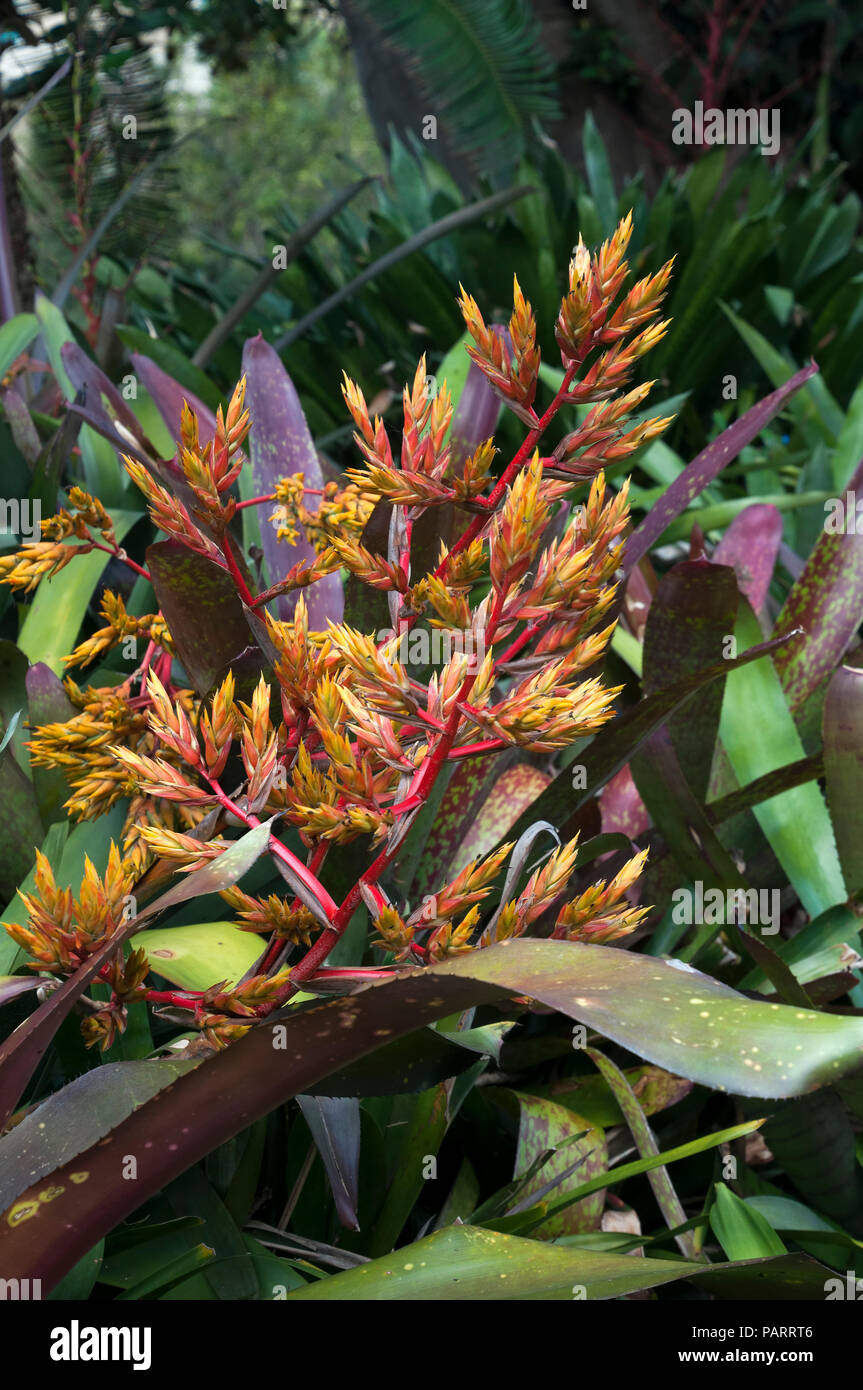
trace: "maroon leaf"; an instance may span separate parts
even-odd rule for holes
[[[147,550],[147,563],[159,606],[166,620],[180,659],[196,691],[203,696],[227,674],[228,669],[242,656],[245,677],[254,680],[269,665],[254,641],[232,578],[226,571],[206,557],[186,549],[179,541],[172,538],[152,544]]]
[[[260,335],[246,341],[243,354],[243,370],[247,379],[247,403],[251,420],[249,449],[255,494],[262,495],[273,493],[278,479],[301,471],[308,489],[322,490],[324,480],[317,454],[296,390],[278,354]],[[275,527],[261,514],[262,545],[270,584],[276,584],[295,563],[312,561],[315,554],[314,548],[302,533],[294,547],[278,541]],[[304,590],[312,630],[326,630],[327,620],[340,622],[345,611],[342,584],[339,574],[331,574]],[[284,620],[293,612],[299,599],[299,590],[274,599],[277,615]],[[308,498],[309,510],[316,510],[313,498]]]
[[[65,723],[77,713],[68,697],[61,681],[45,663],[39,662],[30,666],[26,676],[26,689],[28,701],[28,722],[31,730],[41,725],[52,723]],[[61,814],[62,805],[69,795],[69,787],[59,767],[32,766],[31,771],[37,800],[44,824],[48,825]]]
[[[601,811],[603,833],[623,833],[633,841],[648,828],[650,821],[649,814],[634,783],[628,763],[604,787],[599,799]]]
[[[202,440],[213,438],[216,430],[216,416],[201,400],[171,377],[150,358],[136,353],[130,356],[136,374],[155,404],[173,438],[179,439],[183,403],[187,402],[197,415],[200,427],[200,436]]]
[[[859,817],[863,794],[863,670],[843,665],[834,672],[826,693],[823,715],[824,768],[827,800],[846,886],[850,896],[856,894],[863,888],[863,838],[860,833]]]
[[[105,374],[76,343],[69,341],[62,346],[61,355],[63,366],[76,393],[84,392],[83,404],[69,407],[79,414],[122,453],[130,454],[146,464],[158,459],[158,452],[143,430],[139,421],[116,387]],[[137,443],[138,447],[115,428],[118,421]]]
[[[734,633],[738,594],[732,569],[701,560],[679,562],[662,577],[650,607],[644,638],[644,692],[649,695],[723,658],[723,640]],[[667,724],[685,777],[695,796],[703,801],[706,795],[721,712],[724,681],[715,681],[703,693],[698,701],[671,715]]]
[[[516,838],[537,818],[544,818],[564,827],[575,812],[598,793],[608,780],[631,760],[634,753],[655,730],[676,710],[693,701],[694,694],[734,669],[777,650],[794,635],[787,634],[751,648],[736,658],[717,663],[679,679],[671,685],[643,698],[597,735],[579,757],[579,764],[585,774],[576,788],[572,767],[568,767],[555,778],[528,811],[522,814],[507,834],[507,839]]]
[[[770,504],[756,503],[739,513],[732,521],[712,556],[714,562],[734,569],[740,591],[746,596],[757,615],[765,603],[782,539],[782,516],[778,508]]]
[[[823,533],[818,539],[799,578],[793,586],[777,619],[774,631],[778,632],[793,627],[801,627],[806,635],[803,640],[777,653],[774,661],[791,708],[796,710],[837,665],[855,634],[863,615],[863,535],[853,530],[839,534]],[[863,465],[861,461],[849,482],[848,490],[852,495],[863,490]],[[853,513],[848,520],[853,528],[855,519]]]
[[[796,373],[779,388],[752,407],[712,442],[691,462],[653,506],[645,518],[628,539],[624,557],[624,570],[628,574],[643,556],[647,554],[671,523],[761,431],[778,412],[786,401],[818,371],[817,364],[813,362]]]

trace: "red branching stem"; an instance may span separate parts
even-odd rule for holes
[[[222,542],[222,551],[225,558],[227,567],[243,600],[249,607],[255,603],[255,597],[249,589],[238,566],[231,548],[229,537],[227,531]]]
[[[499,751],[507,746],[506,741],[497,737],[467,745],[461,745],[448,753],[448,760],[451,761],[491,751]]]
[[[363,888],[369,888],[376,883],[398,853],[400,840],[382,851],[352,888],[337,910],[329,926],[325,928],[304,957],[292,971],[290,980],[284,992],[284,1000],[290,998],[304,981],[308,980],[320,967],[341,936],[363,898]],[[397,814],[418,807],[425,801],[451,750],[462,716],[459,706],[469,693],[479,673],[473,672],[466,676],[447,723],[434,748],[419,770],[404,802],[392,809]],[[498,591],[488,622],[486,640],[491,644],[504,605],[505,595]]]
[[[593,343],[592,335],[586,346],[577,359],[572,360],[567,368],[561,385],[552,402],[526,437],[523,443],[485,500],[489,515],[494,510],[520,469],[527,461],[545,430],[564,404],[575,375]],[[453,555],[465,549],[480,533],[487,524],[489,517],[482,513],[474,519],[448,553]],[[445,558],[434,572],[439,577],[444,573],[447,562]]]
[[[326,889],[319,881],[313,872],[271,832],[268,844],[269,850],[292,870],[304,885],[313,895],[331,920],[338,910],[337,905]],[[256,828],[262,824],[259,818],[252,813],[243,811],[222,789],[217,779],[205,777],[221,805],[249,828]]]
[[[258,505],[275,500],[277,494],[266,494],[253,498],[239,501],[235,503],[235,511],[239,511],[248,507]]]
[[[538,633],[542,623],[532,623],[527,625],[520,635],[515,639],[505,651],[495,658],[495,668],[498,669],[520,653]]]
[[[113,547],[95,542],[92,542],[94,548],[108,554],[112,555],[126,565],[138,575],[149,581],[151,580],[151,576],[148,571],[129,558],[120,546]]]
[[[163,991],[152,989],[146,989],[143,994],[147,1002],[168,1004],[183,1009],[194,1012],[197,1008],[200,998],[200,994],[194,995],[172,991]]]

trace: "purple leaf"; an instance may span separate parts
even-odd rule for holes
[[[0,976],[0,1006],[24,993],[39,987],[46,982],[38,976]]]
[[[278,354],[260,335],[246,341],[243,354],[243,370],[247,379],[247,403],[251,420],[249,451],[255,492],[259,495],[273,493],[278,479],[302,471],[308,489],[322,490],[324,479],[313,441],[296,390]],[[314,548],[302,533],[294,547],[278,541],[275,528],[263,514],[261,520],[262,543],[270,585],[276,584],[295,563],[314,560]],[[311,630],[325,630],[328,620],[340,622],[345,608],[340,575],[331,574],[304,590]],[[292,614],[300,597],[297,591],[274,599],[277,616],[283,620]]]
[[[789,627],[802,627],[805,639],[778,653],[774,662],[792,710],[797,709],[831,672],[843,656],[859,625],[863,614],[863,535],[853,530],[839,534],[825,533],[819,536],[800,577],[793,586],[777,619],[774,630],[778,632]],[[861,461],[848,485],[849,493],[863,492],[863,465]],[[854,510],[845,522],[854,526]]]
[[[137,418],[113,383],[75,342],[66,342],[61,349],[62,363],[76,394],[81,391],[85,393],[83,405],[73,407],[80,415],[121,452],[129,454],[148,464],[158,457],[158,452],[145,434]],[[116,430],[115,422],[119,422],[134,438],[138,448]]]
[[[4,415],[18,450],[31,467],[36,463],[42,451],[42,444],[27,406],[15,388],[10,386],[2,394]]]
[[[648,612],[644,640],[644,693],[651,694],[722,659],[725,635],[733,633],[738,601],[735,578],[731,568],[700,560],[678,562],[661,579]],[[699,800],[706,796],[718,730],[725,682],[718,681],[705,688],[699,699],[669,717],[668,728],[686,780]]]
[[[713,562],[733,568],[737,576],[738,586],[758,615],[765,602],[782,538],[783,521],[780,511],[771,504],[754,503],[734,518],[711,557]]]
[[[719,474],[761,431],[778,412],[786,401],[820,369],[813,362],[796,373],[779,388],[760,401],[730,426],[701,452],[675,480],[628,539],[624,557],[624,570],[628,574],[643,556],[647,554],[668,527]]]
[[[633,780],[629,764],[626,764],[604,787],[599,797],[603,833],[621,832],[633,840],[646,831],[650,823],[650,817]]]
[[[253,661],[245,660],[243,676],[251,674],[253,685],[268,663],[253,641],[243,606],[230,575],[212,560],[188,549],[174,538],[152,544],[146,551],[147,563],[157,600],[176,646],[178,655],[196,691],[203,696],[234,667],[237,674],[236,660],[251,647]]]
[[[183,387],[150,359],[138,354],[132,354],[131,359],[135,371],[160,413],[174,441],[180,438],[182,409],[185,402],[195,412],[199,425],[199,437],[203,443],[214,437],[216,429],[216,420],[212,411],[194,394]],[[189,509],[194,509],[197,499],[188,484],[176,457],[155,462],[155,451],[153,451],[153,465],[161,480]],[[209,529],[199,522],[204,531]]]
[[[38,662],[29,667],[25,680],[28,703],[28,721],[31,728],[52,723],[64,724],[75,715],[76,710],[69,700],[61,681],[46,663]],[[37,800],[44,824],[48,825],[54,820],[64,815],[62,807],[69,794],[69,787],[60,767],[32,766],[31,773]]]
[[[216,427],[215,415],[201,400],[165,372],[151,359],[136,353],[130,357],[134,370],[159,411],[173,439],[179,439],[183,403],[187,403],[195,412],[199,422],[201,440],[214,438]]]
[[[452,473],[461,478],[467,460],[479,446],[494,435],[501,410],[501,403],[492,390],[486,377],[472,360],[452,420],[449,437]],[[514,351],[508,329],[501,324],[491,324],[493,331],[505,341],[510,352]]]

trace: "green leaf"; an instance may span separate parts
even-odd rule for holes
[[[236,985],[261,954],[261,939],[254,933],[243,931],[229,922],[219,921],[144,930],[136,937],[135,946],[147,953],[151,969],[185,990],[202,991],[224,980]]]
[[[618,1102],[630,1132],[642,1158],[658,1156],[659,1149],[640,1103],[623,1072],[609,1059],[596,1049],[586,1049]],[[650,1170],[647,1176],[656,1201],[670,1230],[686,1222],[686,1215],[665,1166]],[[681,1251],[687,1258],[695,1258],[696,1252],[692,1232],[686,1232],[676,1238]]]
[[[592,114],[589,110],[584,119],[582,136],[585,167],[589,188],[601,222],[603,235],[610,238],[617,224],[617,199],[610,165],[603,140]]]
[[[87,554],[78,555],[56,576],[41,581],[19,634],[18,645],[31,662],[43,662],[59,676],[65,671],[63,657],[70,654],[75,646],[90,600],[110,557],[97,549]],[[120,543],[139,517],[141,513],[114,509],[112,514],[117,539]]]
[[[288,1300],[385,1301],[480,1301],[523,1300],[560,1301],[609,1299],[683,1279],[692,1279],[725,1297],[771,1297],[786,1289],[799,1297],[823,1297],[825,1267],[800,1256],[741,1265],[697,1265],[677,1260],[660,1260],[571,1248],[455,1224],[399,1250],[395,1256],[387,1256],[317,1282],[288,1295]]]
[[[847,487],[863,456],[863,381],[860,382],[850,402],[831,461],[833,480],[838,491],[842,491]]]
[[[807,912],[813,917],[845,899],[846,893],[831,824],[822,793],[815,782],[808,782],[754,806],[754,814]],[[777,674],[770,661],[759,661],[728,673],[719,734],[739,782],[743,785],[781,766],[803,758],[804,751]],[[739,646],[746,646],[760,637],[760,629],[749,605],[741,598],[735,632]]]
[[[448,1126],[448,1093],[445,1084],[440,1084],[417,1096],[410,1098],[406,1123],[402,1126],[397,1158],[394,1164],[394,1175],[375,1225],[368,1247],[369,1254],[375,1256],[386,1252],[394,1247],[426,1180],[425,1159],[436,1157]]]
[[[5,376],[12,364],[27,348],[36,336],[39,329],[39,322],[34,313],[21,313],[10,319],[0,327],[0,378]]]
[[[819,375],[812,377],[806,390],[792,400],[789,409],[807,432],[811,441],[820,438],[832,445],[838,438],[844,426],[844,414]],[[738,316],[725,304],[720,301],[720,306],[775,387],[781,387],[798,370],[764,336]]]
[[[765,1143],[803,1198],[829,1218],[858,1229],[863,1211],[863,1182],[855,1152],[855,1134],[843,1101],[831,1086],[810,1095],[806,1095],[776,1107],[763,1130]]]
[[[111,510],[122,501],[127,491],[127,477],[116,453],[112,446],[88,425],[82,425],[79,440],[87,491],[98,497]],[[67,403],[71,403],[75,398],[76,393],[62,362],[61,349],[66,342],[74,342],[74,338],[61,311],[37,290],[36,311],[51,367]]]
[[[726,1255],[732,1260],[753,1259],[785,1254],[787,1249],[764,1216],[737,1196],[723,1183],[716,1183],[715,1188],[715,1201],[710,1212],[711,1227]]]

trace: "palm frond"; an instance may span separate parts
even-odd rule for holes
[[[518,163],[533,120],[555,120],[558,116],[552,60],[540,46],[532,30],[536,22],[528,0],[398,0],[359,0],[359,5],[383,37],[404,55],[429,99],[430,107],[456,149],[475,160],[480,158],[483,169],[493,173]]]

